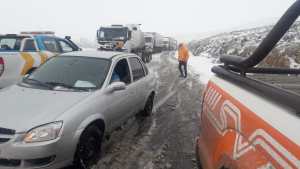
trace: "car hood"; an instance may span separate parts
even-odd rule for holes
[[[27,88],[15,85],[4,89],[0,90],[0,128],[6,128],[16,130],[16,132],[26,132],[34,127],[45,124],[51,122],[56,121],[58,117],[73,106],[81,101],[91,94],[90,92],[81,92],[59,91],[42,90],[38,89]]]

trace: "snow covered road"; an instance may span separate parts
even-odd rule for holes
[[[99,169],[196,169],[196,163],[194,151],[195,141],[199,128],[197,114],[201,109],[201,95],[203,86],[201,83],[205,83],[209,75],[204,69],[208,66],[209,61],[201,58],[193,57],[190,63],[191,70],[187,79],[179,78],[177,61],[174,56],[176,52],[164,52],[164,53],[153,56],[153,60],[148,66],[150,70],[155,74],[159,81],[157,94],[155,100],[154,112],[152,116],[147,118],[137,117],[131,119],[121,128],[113,134],[109,140],[105,141],[103,155],[96,168]],[[197,63],[206,66],[196,66]]]
[[[214,64],[215,60],[205,55],[198,56],[194,56],[191,52],[190,55],[190,57],[188,63],[188,69],[190,74],[195,75],[196,75],[196,77],[194,76],[197,81],[198,79],[200,83],[205,84],[209,81],[209,78],[214,74],[211,72],[211,68],[217,64]],[[178,53],[177,52],[173,54],[173,57],[176,58],[178,57]]]

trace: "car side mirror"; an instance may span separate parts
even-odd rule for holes
[[[71,40],[71,36],[65,36],[65,39],[70,40]]]
[[[115,82],[111,83],[107,88],[107,91],[108,93],[112,93],[118,91],[125,90],[126,88],[126,84],[123,82]]]

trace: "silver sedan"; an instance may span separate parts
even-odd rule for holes
[[[80,169],[91,168],[100,159],[101,147],[103,136],[112,132],[131,117],[138,113],[147,116],[151,114],[155,95],[156,84],[156,80],[138,56],[129,53],[103,52],[93,51],[95,52],[77,52],[65,54],[52,58],[30,75],[26,76],[19,84],[0,90],[0,169],[21,169],[26,168],[49,169],[55,169],[75,164],[75,168]]]

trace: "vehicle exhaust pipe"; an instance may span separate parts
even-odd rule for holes
[[[284,35],[290,28],[296,20],[300,14],[300,0],[297,0],[285,13],[280,19],[270,32],[266,37],[256,49],[253,54],[249,57],[245,58],[238,56],[222,56],[220,59],[221,63],[222,62],[226,65],[232,65],[241,69],[244,70],[248,68],[253,67],[262,61],[271,51]]]

